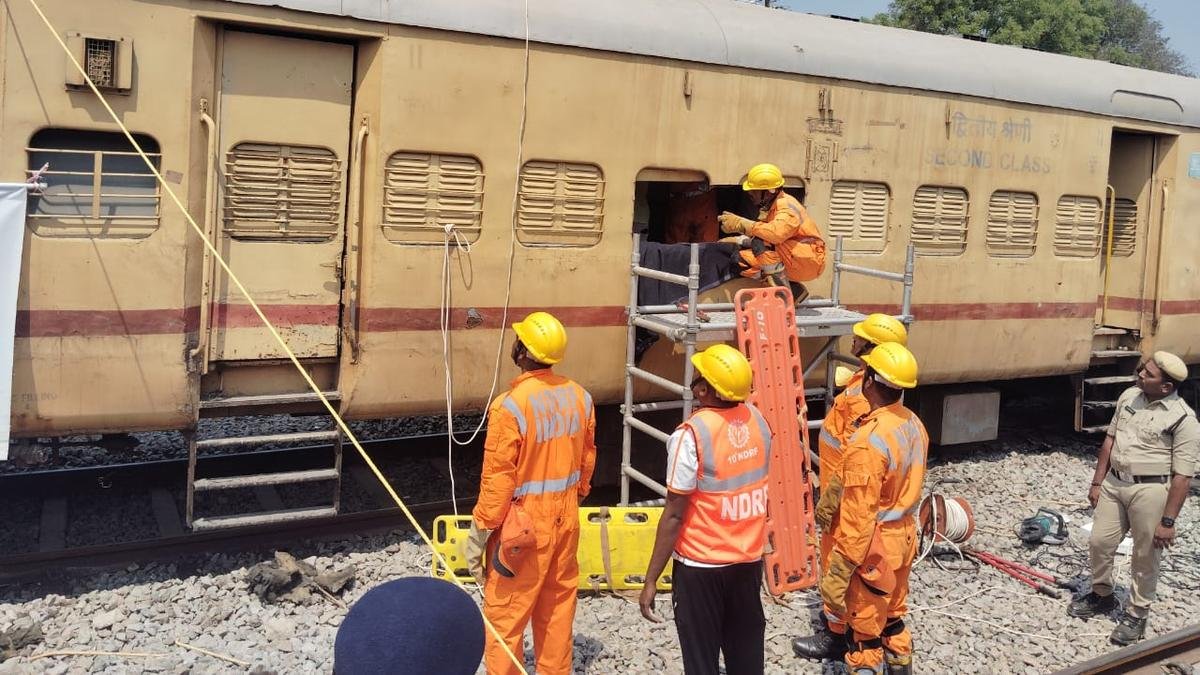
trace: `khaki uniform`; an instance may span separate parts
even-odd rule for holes
[[[1132,592],[1127,612],[1138,619],[1147,616],[1150,604],[1155,600],[1161,551],[1153,546],[1154,533],[1163,515],[1172,474],[1194,476],[1200,451],[1200,424],[1193,410],[1175,393],[1151,403],[1136,386],[1121,394],[1107,433],[1114,438],[1110,459],[1110,470],[1104,479],[1095,511],[1090,546],[1093,591],[1101,596],[1110,595],[1113,589],[1112,571],[1115,551],[1127,532],[1132,531]]]

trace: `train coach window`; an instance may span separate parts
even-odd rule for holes
[[[1127,257],[1133,255],[1136,245],[1136,237],[1138,222],[1138,205],[1134,200],[1117,197],[1114,208],[1111,201],[1106,200],[1105,215],[1103,226],[1107,227],[1109,220],[1109,213],[1111,209],[1112,227],[1112,256],[1117,257]],[[1107,245],[1102,236],[1102,248]]]
[[[1102,235],[1102,213],[1100,200],[1094,197],[1077,195],[1065,195],[1057,202],[1054,241],[1054,251],[1057,256],[1089,258],[1095,257],[1100,252]]]
[[[602,234],[605,181],[600,167],[592,164],[552,161],[529,161],[521,168],[518,187],[517,238],[524,245],[537,246],[587,247],[598,243]]]
[[[27,224],[35,234],[45,237],[74,238],[144,238],[159,227],[160,189],[152,172],[121,133],[62,129],[46,129],[35,133],[26,149],[30,176],[46,167],[39,175],[48,188],[38,194],[31,194],[27,208]],[[158,169],[161,159],[159,145],[154,139],[142,134],[134,134],[134,138]]]
[[[480,161],[473,156],[406,152],[396,152],[388,158],[385,168],[382,228],[385,238],[392,243],[445,243],[445,226],[451,225],[467,243],[479,239],[481,229],[484,176]]]
[[[835,181],[832,188],[828,227],[829,237],[843,236],[845,250],[877,253],[883,251],[886,245],[890,194],[888,186],[880,183],[853,181]]]
[[[236,239],[255,240],[326,241],[340,232],[342,217],[342,163],[333,151],[326,148],[246,142],[229,149],[224,164],[223,228],[226,233]]]
[[[914,194],[911,233],[911,239],[918,254],[929,256],[946,256],[962,254],[965,250],[969,207],[968,194],[964,188],[928,185],[919,187]]]
[[[986,243],[989,254],[994,257],[1028,257],[1033,255],[1036,244],[1039,207],[1037,196],[1031,192],[997,191],[991,195],[988,206],[988,218],[986,234]]]

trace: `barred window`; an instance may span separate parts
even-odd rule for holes
[[[238,144],[228,151],[224,165],[223,228],[232,238],[307,241],[326,241],[340,232],[343,217],[342,184],[342,163],[333,151],[326,148],[246,142]]]
[[[530,161],[522,167],[519,180],[519,201],[517,217],[517,238],[523,244],[537,246],[590,246],[599,242],[602,232],[603,217],[604,179],[599,166],[592,164],[548,161]]]
[[[1034,193],[1007,191],[996,191],[991,196],[988,207],[988,220],[986,234],[986,243],[989,254],[996,257],[1031,257],[1035,251],[1039,210],[1038,198]]]
[[[468,243],[477,240],[481,230],[484,178],[481,163],[473,156],[406,152],[402,151],[390,156],[385,166],[382,228],[385,238],[392,243],[443,243],[445,239],[445,225],[451,225]]]
[[[1102,225],[1106,229],[1109,221],[1109,211],[1112,210],[1112,256],[1117,257],[1127,257],[1133,255],[1136,247],[1136,239],[1139,213],[1137,203],[1133,200],[1125,198],[1117,198],[1114,209],[1110,200],[1106,200],[1105,218]],[[1107,246],[1107,229],[1102,234],[1101,249],[1105,250]]]
[[[914,196],[912,223],[912,241],[918,254],[930,256],[938,255],[947,256],[960,254],[965,251],[968,219],[969,202],[966,190],[962,188],[939,186],[920,186]]]
[[[886,184],[870,182],[850,181],[838,181],[833,184],[828,226],[829,237],[842,236],[845,251],[882,252],[886,245],[890,192]]]
[[[27,149],[27,176],[39,175],[39,181],[48,185],[44,191],[31,192],[27,207],[27,224],[38,236],[69,238],[146,238],[158,228],[160,220],[160,188],[152,172],[123,135],[115,132],[46,129],[34,134]],[[161,161],[158,142],[146,135],[134,133],[134,138],[158,169]]]
[[[1095,197],[1075,195],[1065,195],[1057,202],[1054,241],[1055,254],[1059,256],[1091,258],[1096,256],[1100,252],[1103,231],[1101,201]]]

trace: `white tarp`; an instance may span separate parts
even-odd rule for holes
[[[21,183],[0,183],[0,461],[8,460],[9,446],[13,363],[17,299],[21,267],[28,185]]]

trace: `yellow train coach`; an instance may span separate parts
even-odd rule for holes
[[[319,384],[351,419],[444,411],[444,368],[451,363],[455,407],[483,407],[499,360],[501,384],[512,372],[496,350],[504,318],[548,308],[569,325],[571,342],[566,371],[608,404],[623,397],[632,233],[662,220],[664,184],[706,181],[726,196],[752,163],[778,163],[828,238],[842,237],[847,264],[902,270],[910,243],[916,250],[913,343],[927,385],[1085,373],[1094,363],[1152,347],[1200,358],[1194,323],[1200,311],[1200,227],[1200,81],[1102,63],[716,0],[243,0],[38,0],[49,21]],[[31,0],[5,0],[0,26],[0,167],[6,181],[35,176],[47,186],[28,198],[13,361],[12,424],[16,436],[192,427],[206,408],[296,409],[313,402],[282,352],[136,154],[40,19]],[[854,309],[899,311],[895,287],[867,278],[842,283],[841,300]],[[829,295],[829,271],[811,289]]]

